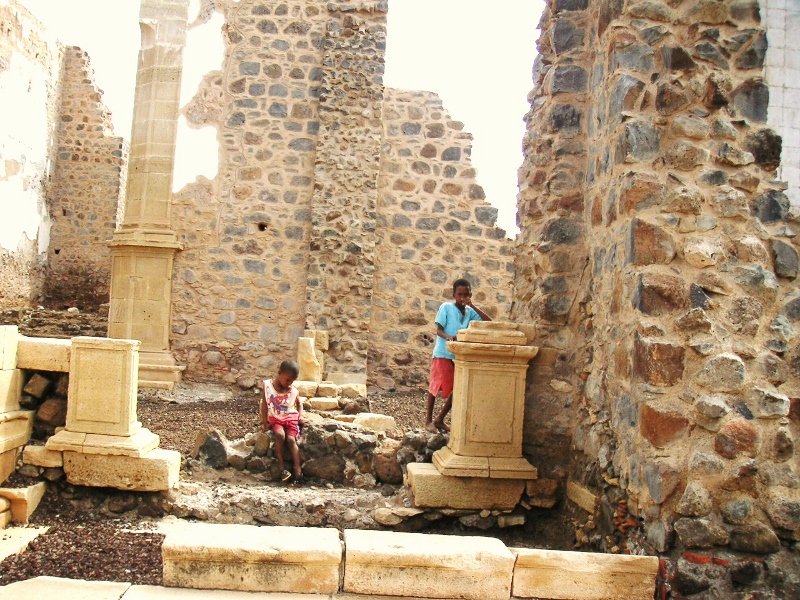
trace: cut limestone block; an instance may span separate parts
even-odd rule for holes
[[[339,585],[339,572],[342,560],[342,549],[338,531],[333,528],[321,528],[198,523],[168,530],[162,546],[164,585],[172,587],[314,594],[332,594],[337,592]]]
[[[131,587],[131,583],[77,580],[45,576],[12,583],[0,590],[0,599],[37,598],[59,598],[59,600],[118,600],[123,597],[127,597],[126,593]]]
[[[40,482],[24,488],[0,488],[0,495],[11,502],[11,506],[12,520],[16,523],[23,524],[27,524],[29,516],[34,512],[42,498],[46,490],[46,486],[45,482]]]
[[[314,339],[309,337],[299,337],[297,343],[297,351],[299,371],[299,378],[306,381],[313,381],[317,382],[322,380],[322,364],[315,350]]]
[[[29,441],[32,433],[35,411],[14,411],[0,414],[0,454],[14,448],[19,448]]]
[[[19,401],[22,393],[23,383],[22,371],[17,369],[12,370],[0,370],[0,413],[15,411],[20,410],[20,406]]]
[[[592,515],[594,513],[599,502],[598,497],[586,488],[571,480],[567,482],[567,498]]]
[[[26,445],[23,450],[23,463],[46,468],[57,468],[63,466],[63,454],[59,451],[48,450],[45,446]]]
[[[53,380],[38,373],[34,373],[23,387],[23,392],[32,396],[40,400],[43,399],[53,385]]]
[[[367,395],[367,389],[366,384],[360,383],[343,383],[339,385],[339,393],[342,397],[351,398],[365,398]]]
[[[0,512],[0,529],[6,529],[12,521],[12,514],[9,508]]]
[[[123,490],[144,491],[165,491],[174,487],[178,484],[180,465],[180,452],[158,448],[141,457],[95,454],[88,454],[64,451],[64,470],[70,484],[97,487],[110,487]]]
[[[68,403],[66,426],[67,431],[92,434],[130,436],[136,433],[142,425],[136,419],[139,354],[140,341],[108,338],[74,337],[72,341]]]
[[[319,383],[317,393],[318,397],[336,398],[339,394],[338,385],[333,383],[329,381],[324,381]]]
[[[354,420],[354,424],[376,431],[385,431],[394,429],[396,425],[394,417],[376,413],[359,413]]]
[[[427,598],[461,598],[475,600],[506,600],[510,597],[512,577],[515,558],[509,549],[497,538],[358,530],[347,529],[345,533],[345,560],[344,591],[359,594],[381,594],[389,591],[397,595]]]
[[[312,398],[309,398],[308,403],[312,410],[337,410],[339,406],[338,398],[334,397],[316,397]]]
[[[303,381],[297,380],[292,384],[298,391],[300,396],[303,396],[307,398],[311,398],[316,396],[317,394],[318,383],[315,381]]]
[[[553,599],[588,600],[604,600],[608,598],[623,600],[649,599],[654,596],[659,559],[655,557],[512,548],[511,550],[517,557],[514,573],[512,594],[516,597],[533,597]]]
[[[135,457],[142,457],[157,448],[160,439],[158,435],[145,428],[140,428],[134,435],[124,436],[78,433],[66,430],[59,431],[48,439],[46,443],[46,448],[55,451],[71,451],[92,454],[117,455]]]
[[[157,586],[133,585],[120,600],[329,600],[333,598],[341,600],[339,596],[278,593],[265,593],[261,594],[248,592],[225,590],[192,590],[184,588],[172,588]],[[369,598],[359,597],[348,600],[393,600],[390,598]],[[410,600],[408,599],[395,599],[399,600]]]
[[[0,370],[13,370],[17,368],[17,348],[19,336],[17,325],[4,325],[0,327]]]
[[[418,507],[484,510],[511,510],[519,503],[526,481],[514,479],[488,479],[469,477],[454,477],[442,475],[432,463],[408,463],[407,468],[407,478],[406,485],[411,488],[414,498],[414,504]]]
[[[19,451],[18,447],[4,452],[0,453],[0,483],[4,482],[16,469],[16,461]]]
[[[17,368],[31,370],[63,372],[69,372],[70,366],[71,346],[72,342],[68,339],[38,338],[19,336],[17,351]]]

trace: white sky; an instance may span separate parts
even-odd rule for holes
[[[391,87],[434,91],[440,95],[451,118],[461,121],[474,136],[472,158],[488,201],[499,209],[498,223],[512,238],[516,232],[517,171],[522,161],[523,115],[528,111],[527,95],[532,86],[531,77],[539,17],[545,0],[498,0],[492,4],[482,0],[390,0],[385,84]],[[88,53],[106,106],[111,110],[116,134],[129,139],[139,46],[139,0],[22,0],[32,13],[48,25],[64,44],[80,46]],[[176,155],[175,185],[177,189],[200,174],[212,179],[216,173],[216,156],[197,156],[192,150],[199,147],[216,148],[214,128],[191,130],[181,124]],[[185,103],[195,91],[202,75],[221,66],[222,46],[219,34],[220,16],[211,23],[190,31],[186,55],[203,55],[201,60],[185,67],[182,94]],[[199,0],[191,0],[190,21],[195,16]]]

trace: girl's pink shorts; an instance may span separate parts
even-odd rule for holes
[[[429,392],[435,397],[440,390],[443,398],[446,398],[452,393],[454,385],[454,361],[444,358],[433,358],[431,362]]]

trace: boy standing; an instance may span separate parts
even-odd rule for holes
[[[453,294],[454,302],[443,303],[438,310],[435,320],[437,332],[430,372],[430,382],[427,396],[425,429],[430,432],[449,431],[449,427],[445,423],[445,418],[452,406],[452,393],[454,385],[454,361],[455,355],[446,349],[446,342],[456,340],[456,335],[459,330],[467,328],[470,321],[479,320],[491,321],[490,317],[479,308],[472,304],[471,283],[465,279],[457,279],[453,284]],[[433,417],[434,402],[440,391],[445,400],[441,410],[434,421]]]
[[[299,427],[303,422],[303,411],[298,390],[292,385],[299,375],[299,366],[293,361],[283,361],[279,367],[277,376],[270,380],[263,380],[263,394],[258,408],[263,431],[273,430],[275,438],[274,447],[282,482],[288,482],[291,478],[293,483],[300,483],[302,476],[299,449],[297,443],[299,435]],[[284,460],[285,447],[289,450],[293,463],[293,474],[285,469]]]

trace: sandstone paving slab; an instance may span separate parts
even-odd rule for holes
[[[19,401],[22,393],[23,385],[23,380],[22,371],[17,368],[12,370],[0,370],[0,413],[16,411],[20,410],[20,406]]]
[[[130,587],[131,583],[107,582],[77,580],[45,576],[41,576],[32,579],[16,582],[0,588],[0,600],[19,600],[23,598],[58,598],[58,600],[119,600]]]
[[[327,594],[336,592],[339,588],[342,548],[338,530],[331,528],[267,526],[197,523],[187,527],[168,528],[162,547],[164,584],[171,587],[244,591]]]
[[[345,544],[345,566],[343,592],[378,595],[388,593],[406,597],[435,598],[461,598],[469,600],[509,600],[515,557],[499,539],[473,536],[461,536],[347,529],[344,534]]]
[[[137,491],[166,491],[178,485],[181,455],[178,451],[157,448],[141,457],[134,457],[117,455],[89,454],[74,452],[64,452],[64,470],[71,484],[98,487],[112,487],[117,489]]]
[[[19,488],[0,488],[0,495],[10,501],[12,517],[13,521],[17,523],[26,524],[30,516],[38,506],[47,488],[46,482],[39,482],[30,486]]]
[[[207,590],[180,588],[172,588],[156,586],[145,586],[133,585],[120,600],[313,600],[330,600],[339,597],[330,595],[271,592],[251,592],[227,590]]]
[[[659,561],[658,557],[607,554],[534,549],[510,549],[517,557],[514,573],[512,593],[516,597],[533,597],[557,600],[605,600],[609,598],[620,600],[636,600],[653,598]]]

